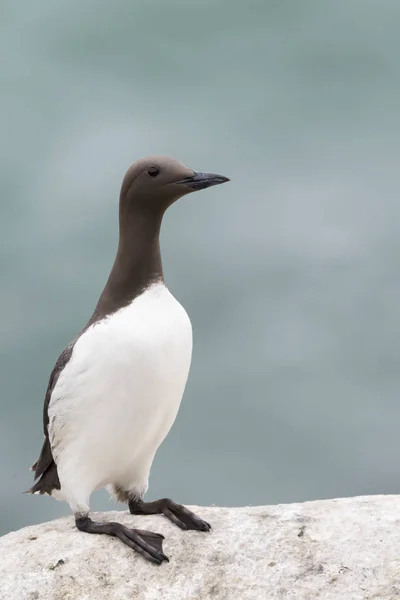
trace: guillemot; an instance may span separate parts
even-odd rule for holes
[[[29,492],[49,495],[67,502],[73,511],[77,528],[83,532],[113,535],[152,562],[159,564],[168,559],[162,548],[163,535],[156,533],[128,528],[116,522],[95,523],[89,516],[89,500],[92,491],[105,487],[120,501],[128,503],[131,514],[163,514],[180,528],[204,531],[210,531],[210,525],[183,506],[167,498],[151,502],[144,502],[150,470],[156,451],[168,433],[177,415],[190,368],[192,348],[192,326],[186,311],[165,286],[160,251],[159,236],[162,219],[166,209],[181,197],[189,193],[229,181],[227,177],[209,173],[198,173],[169,157],[148,157],[133,164],[126,173],[121,186],[119,205],[119,244],[113,267],[93,313],[87,324],[62,352],[51,373],[44,402],[43,421],[45,439],[39,458],[32,468],[35,472],[35,483]]]

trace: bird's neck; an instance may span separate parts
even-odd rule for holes
[[[100,297],[91,321],[100,319],[127,305],[153,283],[164,280],[163,273],[159,239],[162,215],[147,214],[138,212],[137,214],[127,215],[120,215],[120,227],[118,251],[106,285]]]

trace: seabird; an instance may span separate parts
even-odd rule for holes
[[[39,458],[32,468],[36,482],[28,492],[50,495],[67,502],[73,511],[77,528],[83,532],[112,535],[157,565],[168,560],[162,549],[163,536],[157,533],[128,528],[117,522],[94,522],[89,516],[89,499],[94,490],[106,487],[117,500],[127,503],[131,514],[162,514],[182,529],[209,531],[210,525],[183,506],[167,498],[151,502],[144,502],[150,470],[156,451],[168,433],[176,417],[189,373],[192,349],[192,326],[186,311],[165,286],[161,259],[159,237],[161,222],[166,209],[181,197],[189,193],[229,181],[226,176],[196,172],[170,157],[148,157],[138,161],[129,168],[122,182],[119,204],[119,241],[117,253],[109,277],[92,315],[87,324],[62,352],[51,373],[44,403],[43,420],[45,440]]]

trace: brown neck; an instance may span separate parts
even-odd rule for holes
[[[133,299],[139,295],[152,283],[163,280],[163,273],[161,257],[159,236],[162,218],[163,214],[155,214],[138,210],[135,214],[124,214],[120,209],[120,226],[118,251],[110,275],[90,321],[92,323],[108,315],[129,304]]]

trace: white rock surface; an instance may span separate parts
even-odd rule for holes
[[[234,508],[198,507],[192,508],[213,525],[211,534],[181,531],[161,516],[134,517],[125,512],[97,513],[96,519],[118,520],[126,525],[158,531],[165,535],[164,549],[171,561],[158,567],[145,561],[117,539],[76,531],[71,517],[23,529],[0,538],[0,600],[11,600],[273,600],[278,599],[315,600],[400,600],[400,496],[375,496],[274,506]]]

